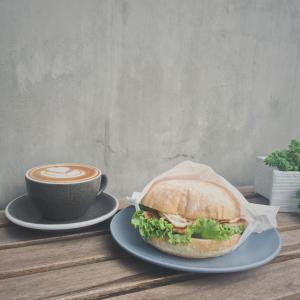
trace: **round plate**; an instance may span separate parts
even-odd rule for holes
[[[242,271],[257,267],[267,263],[273,259],[279,253],[281,246],[281,239],[276,229],[271,229],[259,234],[255,233],[251,234],[247,240],[237,249],[229,254],[214,258],[198,259],[190,259],[178,257],[162,252],[145,242],[139,235],[138,230],[134,229],[130,222],[132,215],[135,211],[134,207],[128,207],[115,215],[110,225],[111,233],[118,244],[130,253],[148,262],[165,267],[182,271],[205,273],[218,273]]]
[[[41,230],[50,231],[69,230],[81,228],[93,225],[105,221],[114,215],[118,208],[118,202],[116,198],[106,193],[101,193],[96,199],[93,204],[83,216],[74,220],[64,221],[53,221],[43,218],[30,199],[26,194],[11,201],[7,206],[5,212],[7,218],[12,222],[16,224],[27,228]]]

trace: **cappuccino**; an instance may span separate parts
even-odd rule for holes
[[[67,164],[56,164],[44,166],[36,167],[27,171],[26,175],[29,179],[40,182],[51,183],[76,183],[81,182],[88,181],[97,177],[101,175],[101,171],[94,167],[81,164],[65,163]]]

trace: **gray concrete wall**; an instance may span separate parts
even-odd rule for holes
[[[110,177],[109,191],[120,197],[140,189],[152,177],[186,159],[209,164],[236,185],[253,184],[255,156],[286,146],[292,137],[300,138],[299,122],[300,110],[300,1],[265,0],[249,1],[151,0],[113,1],[30,0],[16,1],[0,1],[0,202],[2,206],[25,190],[23,174],[31,166],[56,162],[82,162],[98,166]]]

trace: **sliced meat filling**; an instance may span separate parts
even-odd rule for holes
[[[173,227],[173,232],[181,234],[186,234],[187,232],[187,227],[183,228],[177,227]]]
[[[193,220],[188,219],[181,216],[180,215],[168,214],[160,212],[159,213],[160,216],[165,218],[166,219],[172,224],[176,227],[179,228],[185,228],[193,223]]]
[[[174,215],[150,210],[148,211],[144,211],[144,214],[145,218],[154,218],[158,219],[161,217],[165,218],[167,221],[173,225],[173,232],[181,234],[186,234],[187,232],[187,226],[191,225],[195,220],[193,220],[187,219],[179,215]],[[237,219],[229,220],[219,220],[217,221],[221,224],[227,224],[231,226],[237,226],[241,225],[246,224],[246,220],[235,218]]]
[[[152,218],[156,219],[160,219],[159,218],[158,214],[154,211],[150,211],[150,210],[148,211],[144,211],[143,214],[146,219]]]

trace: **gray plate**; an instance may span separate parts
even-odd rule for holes
[[[53,221],[43,218],[40,213],[35,207],[28,196],[26,195],[21,196],[11,201],[6,208],[5,212],[6,216],[11,222],[24,227],[32,229],[50,231],[70,230],[82,228],[102,222],[108,219],[114,215],[118,208],[118,202],[116,198],[106,193],[103,193],[98,196],[93,204],[82,217],[69,221]]]
[[[201,259],[188,259],[174,256],[160,251],[148,244],[141,238],[137,230],[133,228],[130,222],[133,212],[135,211],[133,207],[128,207],[115,215],[110,225],[111,233],[118,244],[130,253],[148,262],[165,267],[182,271],[205,273],[218,273],[242,271],[254,268],[270,262],[279,252],[281,247],[281,239],[276,229],[272,229],[259,234],[254,233],[237,249],[231,253],[220,257]]]

